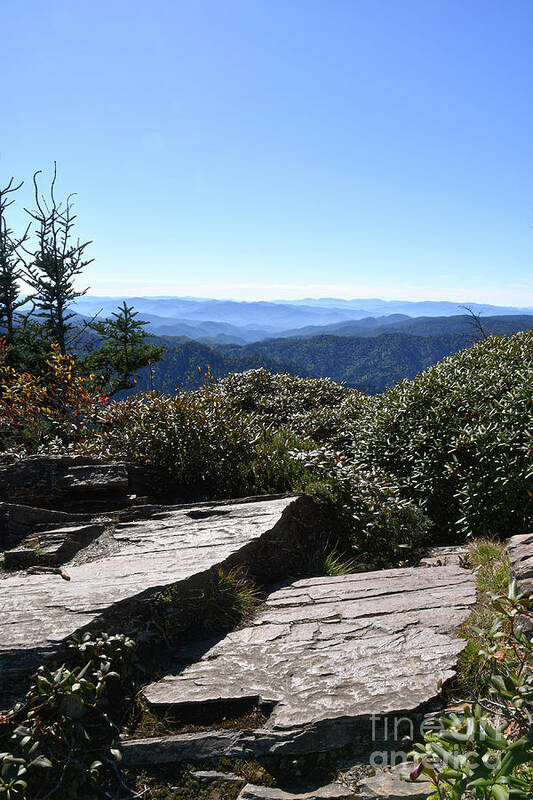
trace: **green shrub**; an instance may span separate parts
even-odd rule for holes
[[[479,536],[503,536],[533,527],[533,331],[516,334],[508,338],[492,337],[446,359],[410,381],[404,381],[359,408],[352,421],[353,454],[356,464],[363,469],[382,469],[396,477],[404,496],[423,504],[441,537],[447,539],[472,534]]]
[[[273,374],[263,368],[232,374],[218,381],[211,389],[211,393],[231,401],[233,405],[246,413],[260,413],[264,421],[275,423],[277,427],[283,426],[302,413],[336,407],[351,392],[328,378],[302,378],[285,373]],[[203,394],[205,390],[201,389],[196,394]]]
[[[230,630],[252,614],[258,603],[258,588],[242,566],[226,569],[220,568],[204,587],[191,593],[183,590],[179,585],[168,587],[155,596],[153,604],[153,615],[159,632],[163,632],[168,643],[178,641],[190,636],[192,630],[196,636],[199,630],[208,633]]]
[[[271,376],[263,369],[242,375],[233,375],[214,385],[208,384],[204,389],[171,397],[155,393],[137,395],[109,405],[99,415],[97,426],[88,437],[85,450],[98,456],[144,463],[162,468],[168,473],[170,486],[183,497],[196,500],[301,491],[317,497],[326,508],[333,545],[340,539],[342,550],[354,549],[361,567],[397,564],[403,560],[403,550],[419,547],[425,540],[429,524],[418,505],[401,496],[397,482],[381,470],[357,470],[341,448],[338,453],[331,445],[316,447],[326,435],[326,417],[331,424],[330,437],[337,445],[346,435],[346,416],[354,414],[365,401],[355,393],[346,394],[343,388],[327,380],[312,381],[283,375]],[[311,429],[316,437],[296,435],[299,429]]]
[[[454,713],[440,718],[439,729],[426,734],[424,744],[415,745],[413,757],[417,765],[411,774],[413,779],[423,774],[430,778],[435,788],[434,798],[441,800],[461,800],[465,798],[476,798],[480,800],[507,800],[511,797],[528,800],[533,796],[533,675],[531,668],[533,657],[533,643],[524,630],[522,620],[533,621],[533,595],[518,595],[515,584],[511,584],[507,596],[494,597],[492,604],[494,623],[484,638],[484,646],[480,653],[489,669],[488,690],[483,700],[474,698],[472,710],[466,706],[463,718]]]
[[[319,444],[332,443],[342,436],[347,407],[365,397],[353,389],[348,389],[328,378],[302,378],[285,373],[272,375],[266,369],[262,368],[229,375],[206,389],[198,390],[197,395],[203,395],[207,391],[213,396],[230,401],[233,407],[260,420],[265,429],[283,429],[299,437],[308,438]]]
[[[92,637],[86,634],[69,643],[67,661],[56,670],[41,665],[33,677],[33,683],[24,699],[0,717],[0,745],[5,751],[0,754],[0,795],[7,800],[37,800],[50,797],[56,800],[76,800],[93,797],[104,772],[114,773],[119,753],[113,747],[118,731],[103,709],[109,705],[110,696],[120,699],[121,680],[131,675],[135,665],[134,642],[121,635]],[[121,668],[122,676],[115,670]]]
[[[297,440],[289,430],[266,429],[260,417],[242,411],[228,398],[208,390],[200,393],[185,393],[172,397],[153,392],[132,396],[119,402],[112,403],[99,414],[96,427],[90,431],[83,449],[97,457],[121,459],[159,467],[168,474],[169,489],[190,500],[234,497],[255,494],[291,492],[302,479],[303,467],[289,456],[291,449],[297,446],[305,449],[307,443]]]
[[[235,496],[245,494],[248,489],[247,473],[256,453],[255,435],[251,420],[236,409],[226,400],[209,395],[180,394],[174,397],[151,392],[132,396],[119,402],[112,403],[100,413],[96,429],[90,433],[87,442],[88,451],[99,457],[115,458],[157,466],[166,471],[173,487],[183,496],[190,499]]]
[[[351,547],[358,569],[378,569],[402,563],[411,551],[427,546],[427,534],[431,524],[419,506],[403,497],[396,482],[384,472],[379,470],[357,470],[350,461],[337,452],[324,448],[311,451],[293,453],[293,458],[306,466],[305,480],[301,488],[322,502],[331,516],[337,517],[335,528],[341,539],[341,543],[345,542]]]

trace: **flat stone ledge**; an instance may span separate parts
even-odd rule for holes
[[[246,784],[236,800],[326,800],[330,798],[349,798],[353,800],[401,800],[401,798],[411,798],[411,800],[425,800],[431,793],[431,783],[426,780],[418,780],[414,782],[409,780],[409,772],[414,765],[403,764],[389,769],[378,769],[372,777],[365,778],[355,786],[348,780],[346,784],[340,783],[332,783],[304,792],[289,792],[282,789]]]
[[[79,455],[59,455],[47,454],[28,456],[21,458],[8,457],[0,455],[0,499],[8,502],[68,511],[79,511],[93,513],[128,506],[137,501],[139,495],[161,498],[168,488],[168,481],[163,472],[147,465],[133,464],[99,460]]]
[[[189,761],[198,761],[214,758],[240,758],[262,754],[267,754],[273,741],[273,737],[264,737],[263,731],[244,731],[210,730],[201,732],[123,741],[121,745],[124,765],[130,767],[144,766],[149,764],[156,765]],[[257,741],[263,736],[263,746],[258,754]]]
[[[4,555],[4,566],[8,569],[23,569],[33,565],[56,566],[63,564],[105,530],[105,524],[101,523],[89,524],[63,527],[35,533],[26,538],[16,547],[6,551]]]
[[[168,710],[176,719],[185,718],[193,707],[249,701],[272,707],[272,712],[263,729],[230,733],[213,731],[197,735],[218,748],[216,755],[311,753],[337,749],[350,744],[373,750],[380,741],[386,749],[406,734],[393,726],[396,718],[417,722],[438,698],[437,685],[454,677],[457,658],[466,643],[455,635],[457,627],[465,620],[476,597],[475,579],[469,571],[455,567],[437,567],[430,569],[409,568],[296,581],[270,594],[254,620],[205,651],[200,660],[146,687],[144,693],[150,705]],[[188,739],[178,735],[150,746],[150,740],[125,745],[147,756],[151,747],[163,753],[173,751],[176,759],[189,757]]]
[[[466,644],[455,636],[455,629],[465,620],[476,597],[475,582],[471,572],[455,567],[436,567],[432,569],[402,569],[300,580],[270,594],[260,612],[246,627],[231,633],[207,651],[200,661],[145,688],[145,696],[152,706],[172,707],[179,719],[180,706],[253,698],[275,705],[265,728],[273,732],[326,724],[330,729],[335,720],[368,720],[374,714],[388,714],[415,710],[435,696],[437,682],[454,676],[457,657]]]
[[[379,769],[374,776],[365,778],[362,782],[357,785],[357,800],[400,800],[400,798],[411,798],[411,800],[425,800],[431,793],[431,782],[426,779],[418,779],[412,782],[409,778],[409,773],[414,768],[413,764],[403,764],[387,769]]]
[[[59,575],[21,572],[0,579],[0,675],[9,670],[33,668],[75,632],[88,629],[106,630],[110,619],[126,619],[134,612],[139,613],[152,597],[166,587],[178,585],[200,587],[217,569],[241,565],[270,582],[282,578],[322,529],[321,515],[316,503],[307,496],[285,496],[228,502],[165,507],[153,513],[116,524],[112,537],[113,549],[103,557],[86,563],[69,563],[67,569],[71,581],[64,581]]]
[[[191,777],[199,782],[208,784],[219,781],[230,783],[244,783],[244,778],[233,773],[222,772],[215,770],[191,770],[189,773]]]
[[[448,547],[434,547],[427,551],[425,555],[421,560],[419,565],[421,567],[456,566],[462,566],[467,559],[468,555],[468,548],[457,546],[450,546]]]

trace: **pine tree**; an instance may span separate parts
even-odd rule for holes
[[[97,348],[85,358],[85,369],[103,372],[104,378],[109,385],[110,393],[133,388],[135,384],[135,374],[141,369],[162,358],[165,347],[146,343],[147,334],[143,327],[149,323],[136,319],[138,313],[124,301],[122,305],[118,307],[117,312],[112,312],[112,316],[102,321],[93,322],[91,326],[101,339]]]
[[[26,303],[28,298],[20,297],[20,282],[23,276],[22,271],[23,262],[22,249],[28,237],[29,226],[20,238],[16,237],[13,231],[8,225],[6,217],[7,208],[14,203],[13,194],[20,189],[23,184],[14,185],[13,177],[6,186],[0,189],[0,326],[8,344],[13,345],[18,314],[16,310]]]
[[[37,247],[33,255],[33,261],[24,268],[24,278],[33,291],[33,301],[37,310],[37,316],[42,318],[52,341],[58,344],[62,354],[67,353],[67,348],[72,347],[79,333],[76,325],[71,321],[76,315],[71,311],[72,301],[86,293],[88,289],[78,291],[75,287],[75,280],[92,261],[84,256],[85,251],[90,242],[80,243],[79,239],[74,239],[73,229],[76,218],[72,210],[72,195],[68,196],[64,204],[57,202],[54,194],[57,174],[56,163],[48,197],[40,196],[37,180],[40,170],[33,175],[36,209],[27,212],[37,224]]]

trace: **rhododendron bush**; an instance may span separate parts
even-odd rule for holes
[[[394,475],[405,496],[422,504],[434,524],[434,530],[442,540],[461,539],[466,535],[508,535],[533,528],[533,330],[507,337],[490,337],[426,370],[411,381],[403,381],[383,394],[371,399],[348,424],[351,430],[351,455],[360,468],[380,468]]]

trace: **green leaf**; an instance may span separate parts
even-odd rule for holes
[[[51,768],[53,765],[51,761],[47,757],[43,756],[38,756],[28,764],[29,767],[36,766],[44,768]]]
[[[509,791],[508,787],[500,784],[495,784],[491,790],[491,794],[494,800],[509,800]]]

